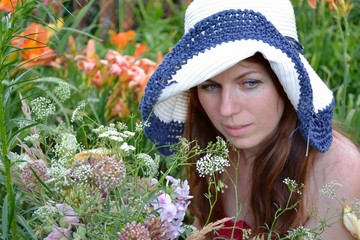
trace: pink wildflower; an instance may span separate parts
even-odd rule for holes
[[[134,222],[130,223],[127,223],[125,227],[123,228],[119,234],[120,240],[151,240],[149,231],[147,227],[147,226],[144,225],[139,223],[137,224]]]
[[[64,204],[56,204],[56,208],[57,208],[61,216],[60,223],[61,226],[68,226],[72,224],[80,222],[79,216],[77,216],[74,210],[70,205]]]
[[[70,226],[67,228],[52,226],[52,232],[43,240],[68,240],[70,238],[71,230],[71,226]]]
[[[104,158],[96,162],[94,166],[95,174],[95,181],[98,186],[102,189],[106,190],[115,188],[120,185],[125,176],[126,172],[125,166],[123,161],[118,161],[113,157],[104,157]]]
[[[21,174],[21,179],[23,183],[26,187],[27,189],[31,189],[37,186],[40,186],[38,181],[36,177],[33,172],[34,171],[39,178],[43,181],[45,182],[49,180],[50,178],[48,174],[48,169],[44,161],[40,159],[28,162],[24,167]]]

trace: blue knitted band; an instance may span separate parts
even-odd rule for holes
[[[280,50],[290,58],[295,65],[296,70],[299,75],[300,91],[300,99],[297,108],[297,115],[300,121],[300,126],[301,132],[305,140],[309,140],[309,144],[319,151],[323,152],[327,150],[331,144],[332,138],[331,120],[332,116],[333,103],[326,108],[315,115],[313,105],[312,90],[308,74],[298,54],[302,51],[302,46],[294,39],[282,35],[262,14],[249,10],[227,10],[213,15],[204,19],[199,22],[185,34],[168,55],[164,59],[150,79],[147,85],[144,96],[140,104],[140,109],[143,116],[143,120],[148,122],[150,126],[145,128],[145,132],[148,137],[160,147],[166,145],[168,145],[158,150],[165,155],[171,154],[171,149],[169,145],[176,144],[179,136],[182,136],[185,123],[173,121],[166,123],[160,120],[153,112],[153,108],[162,92],[166,87],[174,83],[173,77],[182,66],[187,64],[188,60],[223,43],[244,40],[256,40],[267,44]]]

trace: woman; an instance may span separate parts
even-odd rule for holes
[[[230,187],[235,179],[235,188],[229,187],[221,195],[211,216],[212,221],[226,217],[235,217],[236,223],[227,222],[227,226],[250,229],[253,236],[267,232],[266,226],[274,226],[274,230],[282,236],[301,226],[310,229],[321,227],[317,232],[324,239],[351,239],[351,235],[342,224],[342,205],[360,197],[360,154],[358,149],[338,131],[332,129],[333,95],[301,54],[302,47],[298,41],[293,8],[288,0],[269,1],[265,0],[195,0],[187,10],[185,20],[185,33],[149,80],[141,105],[142,117],[150,124],[146,129],[147,136],[159,146],[159,151],[166,155],[172,154],[170,145],[175,144],[179,136],[198,141],[203,148],[219,135],[229,141],[231,166],[226,169],[227,173],[218,177]],[[194,197],[191,207],[196,219],[195,225],[203,228],[210,211],[208,201],[204,196],[208,188],[208,180],[199,177],[193,164],[189,172],[191,192]],[[300,194],[291,194],[290,205],[296,204],[296,210],[290,210],[275,218],[276,210],[285,207],[290,195],[289,187],[284,184],[284,178],[293,180],[298,184],[304,184]],[[328,182],[339,187],[336,198],[322,194]],[[232,237],[242,239],[241,232],[223,229],[213,236]],[[332,225],[326,228],[320,224],[325,222]]]

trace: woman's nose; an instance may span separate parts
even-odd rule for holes
[[[240,96],[238,96],[234,90],[235,89],[223,89],[222,92],[221,97],[220,110],[220,114],[223,116],[230,116],[237,112],[241,106],[241,101]]]

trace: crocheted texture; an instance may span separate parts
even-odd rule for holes
[[[155,143],[159,146],[169,145],[158,150],[166,156],[172,153],[168,146],[176,143],[178,137],[182,135],[185,123],[172,121],[168,123],[163,121],[153,113],[153,108],[164,89],[175,82],[172,76],[186,64],[188,60],[194,57],[208,49],[209,50],[223,43],[244,40],[255,40],[263,42],[280,50],[290,58],[295,65],[299,80],[300,86],[300,100],[297,107],[298,111],[297,113],[301,123],[300,127],[304,139],[309,139],[310,144],[318,150],[323,151],[329,148],[332,139],[331,132],[331,120],[333,103],[324,110],[315,115],[314,112],[312,90],[308,74],[298,54],[302,49],[301,45],[294,40],[280,34],[273,24],[266,19],[262,14],[249,10],[227,10],[213,15],[202,20],[193,26],[174,47],[172,51],[164,58],[163,62],[158,68],[149,80],[144,96],[140,104],[140,108],[144,121],[148,121],[150,125],[145,128],[146,135]]]

